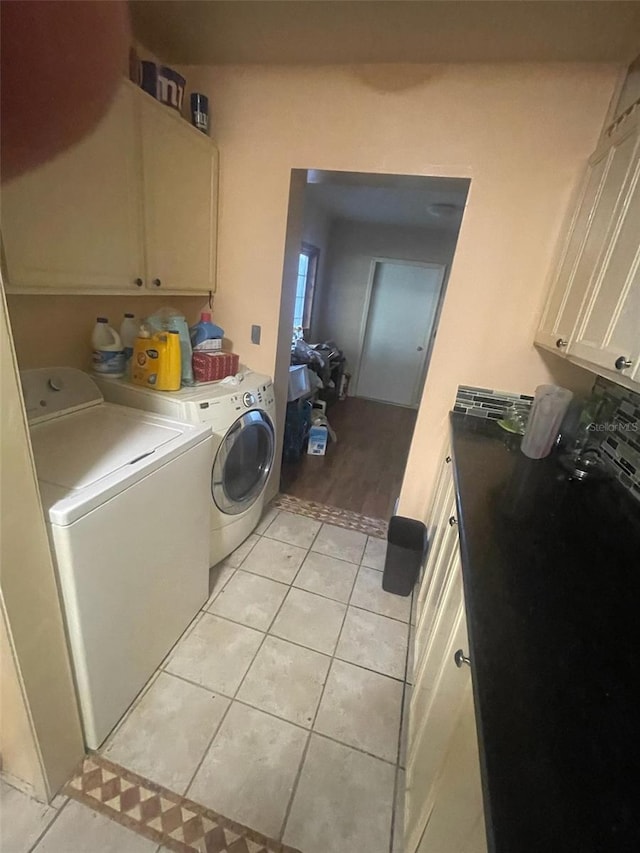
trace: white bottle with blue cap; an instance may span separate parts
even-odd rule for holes
[[[120,336],[108,323],[108,319],[104,317],[98,317],[92,335],[92,369],[95,373],[118,378],[123,376],[125,371],[125,355]]]

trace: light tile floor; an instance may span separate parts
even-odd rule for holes
[[[308,853],[401,853],[405,726],[408,689],[406,673],[411,601],[385,593],[381,587],[385,541],[288,512],[268,509],[257,530],[238,550],[212,571],[211,596],[101,751],[109,759],[258,831]],[[39,806],[24,818],[29,830],[15,830],[23,841],[3,843],[2,853],[73,853],[81,851],[155,853],[157,846],[75,802],[64,802],[60,810]]]

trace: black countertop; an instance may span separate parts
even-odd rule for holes
[[[570,482],[555,458],[531,461],[519,451],[520,439],[481,419],[452,413],[451,427],[462,561],[486,819],[490,853],[614,853],[640,850],[640,506],[614,482]]]

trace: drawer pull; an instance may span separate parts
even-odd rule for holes
[[[615,368],[618,370],[623,370],[631,367],[633,363],[632,361],[624,356],[620,356],[615,362]]]
[[[458,523],[456,518],[454,517],[456,516],[451,516],[448,521],[449,525],[452,527],[456,525]]]
[[[454,661],[457,667],[460,668],[465,664],[469,666],[471,665],[470,658],[464,655],[463,649],[458,649],[454,654]]]

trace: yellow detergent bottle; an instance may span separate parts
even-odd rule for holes
[[[133,383],[161,391],[175,391],[180,389],[181,379],[181,354],[179,333],[175,331],[158,332],[152,335],[147,329],[142,328],[134,344],[131,373],[131,379]]]

